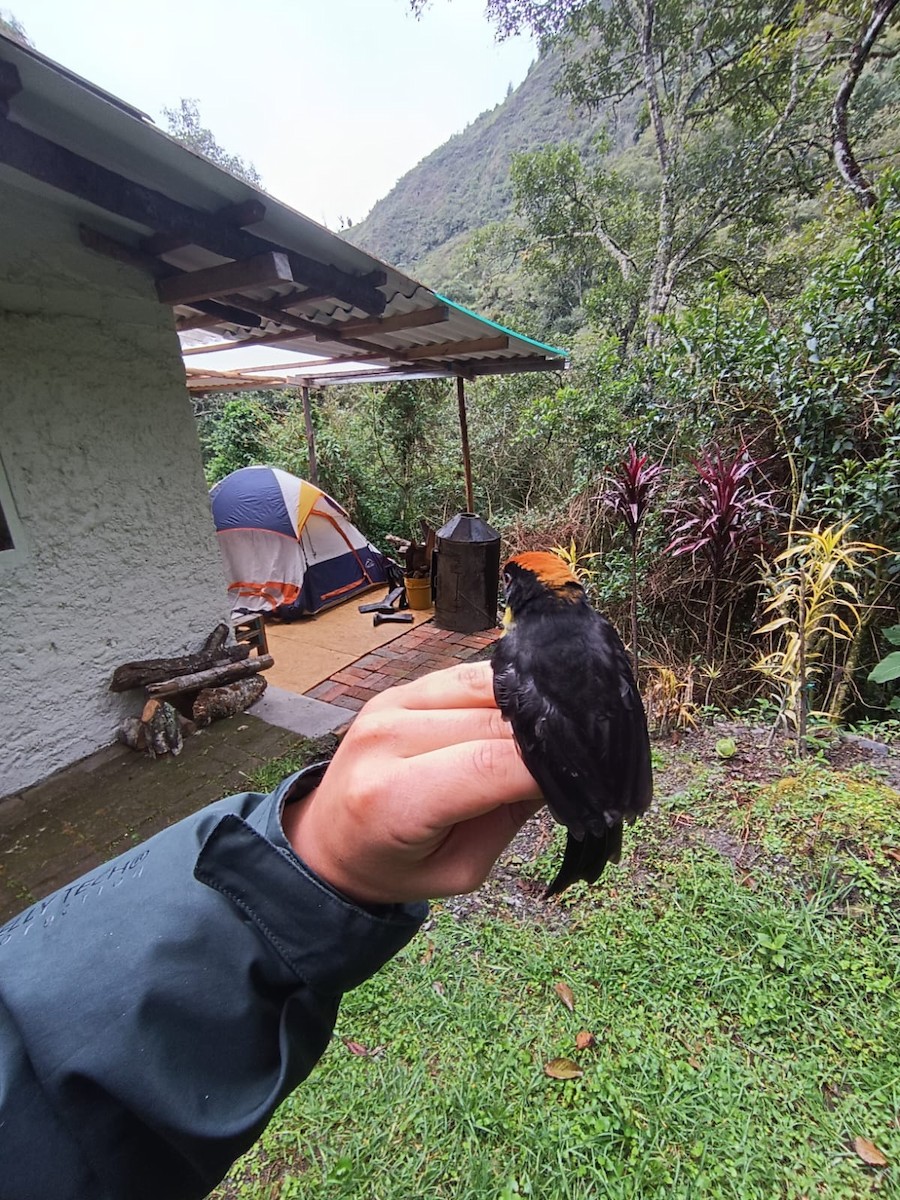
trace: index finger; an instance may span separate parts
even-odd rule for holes
[[[394,687],[369,703],[371,707],[396,707],[414,710],[433,710],[463,708],[497,707],[493,689],[493,673],[489,662],[468,663],[432,672],[415,681]]]

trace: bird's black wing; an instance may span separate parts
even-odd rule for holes
[[[503,715],[510,721],[525,764],[538,783],[555,817],[569,829],[571,836],[566,858],[580,857],[591,861],[573,862],[574,878],[583,878],[598,860],[594,878],[609,858],[617,859],[621,843],[621,822],[631,822],[649,807],[652,797],[652,776],[646,718],[624,649],[611,624],[590,609],[582,609],[576,621],[537,617],[520,621],[496,644],[493,660],[495,697]]]

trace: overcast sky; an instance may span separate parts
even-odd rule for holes
[[[255,163],[266,190],[316,220],[336,229],[342,216],[358,222],[409,168],[504,97],[509,86],[521,82],[535,54],[531,42],[523,38],[498,45],[483,14],[484,0],[437,0],[419,20],[409,15],[408,0],[156,0],[151,4],[119,0],[0,0],[0,9],[17,17],[37,49],[139,108],[164,127],[163,106],[176,107],[181,98],[197,99],[202,119],[223,147]]]

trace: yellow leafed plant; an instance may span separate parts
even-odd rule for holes
[[[781,712],[796,728],[800,752],[805,742],[810,692],[826,668],[838,669],[844,661],[839,647],[852,641],[860,622],[860,596],[852,580],[885,551],[870,543],[846,540],[853,521],[792,534],[790,546],[764,568],[763,580],[771,595],[763,611],[772,618],[756,631],[756,635],[777,634],[777,647],[760,657],[753,667],[775,683],[780,691]]]

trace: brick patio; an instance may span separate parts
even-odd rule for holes
[[[499,628],[473,634],[463,634],[439,629],[429,621],[364,656],[304,693],[309,697],[357,712],[368,699],[396,684],[418,678],[431,671],[460,664],[484,650],[501,634]]]

